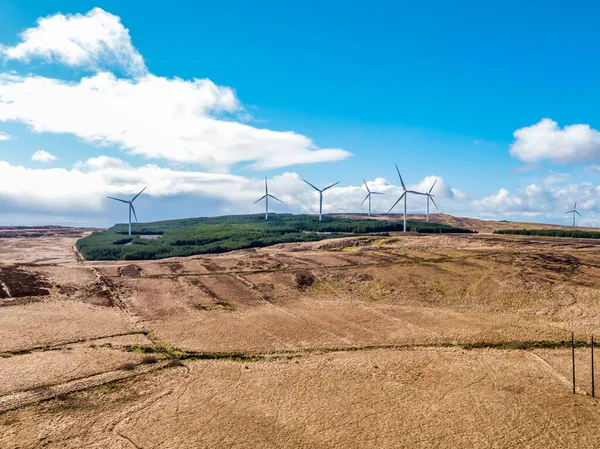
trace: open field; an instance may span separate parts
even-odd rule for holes
[[[576,349],[580,370],[577,396],[570,392],[570,352],[565,343],[574,328],[578,342],[586,339],[600,325],[600,241],[542,237],[489,235],[422,235],[357,237],[275,245],[265,248],[155,261],[83,262],[73,249],[77,236],[51,235],[0,240],[0,447],[541,447],[599,447],[600,437],[594,426],[600,417],[599,403],[590,397],[588,348]]]
[[[191,363],[186,367],[160,371],[121,383],[104,386],[73,394],[62,400],[54,400],[6,413],[0,418],[5,430],[0,436],[0,443],[20,441],[22,447],[33,447],[42,442],[48,447],[230,447],[293,448],[369,447],[384,448],[407,447],[510,447],[516,444],[522,447],[598,447],[600,439],[597,429],[598,408],[596,402],[583,396],[573,396],[533,354],[523,351],[425,349],[421,350],[385,350],[317,355],[250,363],[207,361]]]

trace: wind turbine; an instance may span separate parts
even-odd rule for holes
[[[370,217],[371,213],[371,195],[375,194],[376,195],[384,195],[384,193],[374,192],[370,191],[369,187],[368,187],[367,183],[363,177],[363,181],[366,188],[368,192],[367,196],[365,198],[361,204],[362,205],[368,199],[368,214]]]
[[[396,169],[400,179],[402,185],[403,191],[401,195],[388,212],[389,214],[397,204],[404,198],[404,223],[403,232],[407,233],[407,200],[408,194],[423,195],[428,195],[423,193],[411,190],[407,190],[400,173],[396,163]]]
[[[137,224],[138,221],[137,216],[134,208],[133,203],[138,196],[140,196],[143,191],[146,190],[147,186],[145,188],[136,195],[129,201],[108,196],[110,197],[107,198],[111,199],[124,203],[128,204],[129,206],[129,218],[128,235],[131,236],[131,217],[132,211],[135,218]]]
[[[430,199],[431,201],[439,212],[439,209],[437,205],[433,199],[434,195],[431,193],[434,187],[437,182],[437,178],[436,178],[432,186],[426,195],[427,197],[427,222],[429,222],[430,204],[429,206]]]
[[[574,203],[573,209],[565,213],[568,213],[566,214],[572,213],[573,215],[573,217],[572,226],[576,226],[576,225],[575,218],[576,220],[575,214],[579,215],[581,217],[583,216],[576,210],[577,202]]]
[[[269,198],[272,198],[282,203],[284,202],[280,200],[268,192],[267,178],[265,176],[265,195],[253,203],[254,204],[255,204],[264,199],[265,199],[265,207],[266,205],[265,214],[265,220],[268,220],[268,216],[269,208],[268,210],[269,204]]]
[[[309,185],[314,189],[319,192],[320,197],[319,198],[319,207],[320,205],[319,214],[319,221],[323,220],[322,219],[322,215],[323,197],[323,192],[331,188],[339,183],[340,181],[337,182],[322,189],[319,189],[312,184],[307,181],[303,179],[303,181]]]

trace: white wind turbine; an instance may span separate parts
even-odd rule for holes
[[[112,197],[108,196],[109,199],[112,199],[129,205],[129,218],[128,235],[131,236],[131,226],[132,224],[131,217],[132,211],[135,218],[137,224],[138,221],[137,216],[134,208],[133,203],[141,193],[145,190],[146,190],[147,186],[145,188],[136,195],[129,201]]]
[[[573,214],[572,221],[572,226],[576,226],[576,219],[575,214],[579,215],[581,217],[583,216],[576,210],[577,202],[574,203],[573,209],[565,213],[567,213],[567,214],[571,213]]]
[[[403,191],[401,195],[388,212],[389,214],[397,204],[404,198],[404,223],[403,232],[407,233],[407,200],[408,194],[423,195],[428,195],[423,193],[411,190],[407,190],[400,173],[397,164],[396,169],[400,179],[402,185]]]
[[[439,209],[437,205],[433,199],[434,195],[431,193],[434,187],[437,182],[437,178],[436,178],[432,186],[426,195],[427,197],[427,220],[425,221],[429,222],[430,208],[429,202],[431,201],[439,212]]]
[[[303,179],[303,181],[309,185],[314,189],[319,192],[319,221],[323,220],[322,219],[322,215],[323,197],[323,192],[331,188],[339,183],[340,181],[337,182],[322,189],[319,189],[312,184],[307,181]]]
[[[265,208],[266,206],[265,213],[265,220],[268,220],[269,206],[269,198],[272,198],[282,203],[284,202],[280,200],[268,192],[267,178],[265,176],[265,195],[253,203],[254,204],[255,204],[264,199],[265,199]]]
[[[370,191],[370,190],[365,179],[363,177],[363,181],[368,193],[367,195],[361,204],[362,205],[368,198],[368,214],[370,217],[371,213],[371,195],[375,194],[376,195],[384,195],[384,193],[374,192]]]

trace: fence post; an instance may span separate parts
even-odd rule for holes
[[[591,386],[592,398],[596,397],[595,396],[595,389],[594,368],[594,337],[592,333],[591,338],[591,377],[592,375],[591,382]]]
[[[574,337],[574,333],[572,330],[572,379],[573,393],[574,395],[576,391],[575,380],[575,346]]]

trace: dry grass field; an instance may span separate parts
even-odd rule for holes
[[[571,394],[570,350],[564,345],[572,329],[582,342],[600,325],[600,241],[482,234],[464,235],[403,235],[349,238],[310,243],[288,244],[224,254],[139,262],[83,262],[72,246],[85,231],[52,229],[32,235],[0,235],[0,448],[292,447],[321,448],[507,447],[600,447],[600,403],[590,397],[589,348],[577,348],[578,394]],[[486,232],[489,222],[477,224],[452,223]]]

